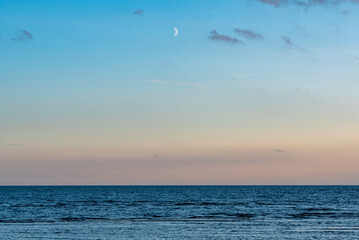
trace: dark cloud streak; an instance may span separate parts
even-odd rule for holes
[[[263,39],[263,37],[260,33],[256,32],[246,29],[242,29],[234,28],[234,32],[241,36],[247,38],[245,39],[254,40],[259,40]]]
[[[7,144],[3,144],[3,146],[10,147],[23,147],[24,145],[23,144],[9,143]]]
[[[28,41],[33,39],[33,35],[29,32],[25,30],[18,30],[20,31],[16,31],[14,35],[9,39],[16,42],[23,42]]]
[[[222,42],[224,42],[232,44],[236,44],[240,43],[243,44],[243,42],[238,40],[237,38],[234,38],[226,35],[220,34],[215,30],[212,30],[209,35],[208,39],[215,41]]]
[[[302,52],[303,52],[307,51],[301,47],[294,44],[293,44],[292,40],[288,37],[287,36],[283,36],[282,38],[283,42],[283,45],[284,49],[293,49],[298,50]]]
[[[290,48],[292,48],[293,44],[290,38],[285,36],[282,37],[282,38],[285,45],[285,47]]]
[[[286,0],[256,0],[256,1],[266,4],[271,5],[275,7],[279,7],[283,2],[286,2]]]
[[[295,6],[302,7],[323,6],[334,5],[338,5],[342,3],[358,3],[359,5],[359,0],[255,0],[255,1],[275,7],[279,7],[287,5],[291,5]]]
[[[144,12],[144,10],[142,9],[141,9],[134,11],[133,14],[134,15],[142,16]]]

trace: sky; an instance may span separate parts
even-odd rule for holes
[[[359,184],[359,0],[354,0],[205,0],[156,0],[152,1],[126,0],[51,0],[0,0],[0,185],[105,185],[251,184]],[[174,36],[174,28],[178,28],[178,35]]]

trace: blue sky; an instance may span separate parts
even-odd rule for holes
[[[0,0],[0,162],[5,167],[0,174],[3,184],[17,184],[31,179],[31,183],[64,183],[69,171],[75,171],[78,177],[68,182],[75,184],[87,183],[86,175],[79,166],[89,161],[100,164],[92,170],[96,174],[106,174],[100,182],[108,184],[152,183],[156,184],[261,183],[255,169],[249,170],[252,174],[242,178],[231,169],[243,171],[241,159],[270,159],[265,164],[269,169],[276,169],[277,159],[286,158],[290,163],[286,172],[295,172],[298,163],[303,169],[296,178],[288,175],[278,176],[276,170],[260,173],[264,181],[275,183],[303,183],[306,175],[312,176],[314,183],[330,183],[331,179],[347,184],[359,181],[359,176],[351,173],[358,152],[355,147],[358,139],[359,39],[359,4],[355,1],[289,1],[284,0],[210,1],[10,1]],[[154,161],[153,156],[164,156],[160,159],[166,167],[157,173],[158,179],[150,175],[137,179],[108,174],[108,169],[101,169],[101,163],[116,161],[117,168],[121,170],[121,161],[139,162],[132,171],[141,171],[149,166],[141,164],[146,158],[154,162],[153,171],[157,171],[158,157]],[[213,175],[193,172],[188,174],[180,167],[178,173],[170,163],[178,161],[180,166],[187,166],[189,160],[201,158],[201,167],[208,167]],[[333,157],[330,167],[321,174],[307,170],[316,164],[324,167],[328,154]],[[41,177],[35,170],[25,167],[25,163],[35,167],[46,162],[49,177]],[[263,36],[252,39],[234,32],[235,28]],[[216,178],[216,169],[223,174],[228,173],[228,179],[221,181]],[[338,178],[332,171],[339,165],[344,161],[343,168]],[[221,165],[220,160],[231,158],[235,166]],[[54,169],[50,162],[63,163],[63,169]],[[171,172],[178,178],[168,178],[167,172]],[[175,26],[179,31],[177,38],[173,34]],[[215,168],[212,164],[214,159],[219,162]],[[235,152],[229,158],[227,152]],[[184,163],[177,159],[180,154]]]

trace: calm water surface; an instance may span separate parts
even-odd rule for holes
[[[0,239],[96,239],[359,239],[359,186],[70,186],[57,186],[55,187],[0,187]]]

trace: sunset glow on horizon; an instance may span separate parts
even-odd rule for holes
[[[236,0],[214,1],[142,1],[132,0],[50,1],[0,0],[0,185],[113,185],[272,184],[359,184],[359,43],[359,1],[288,1]]]

